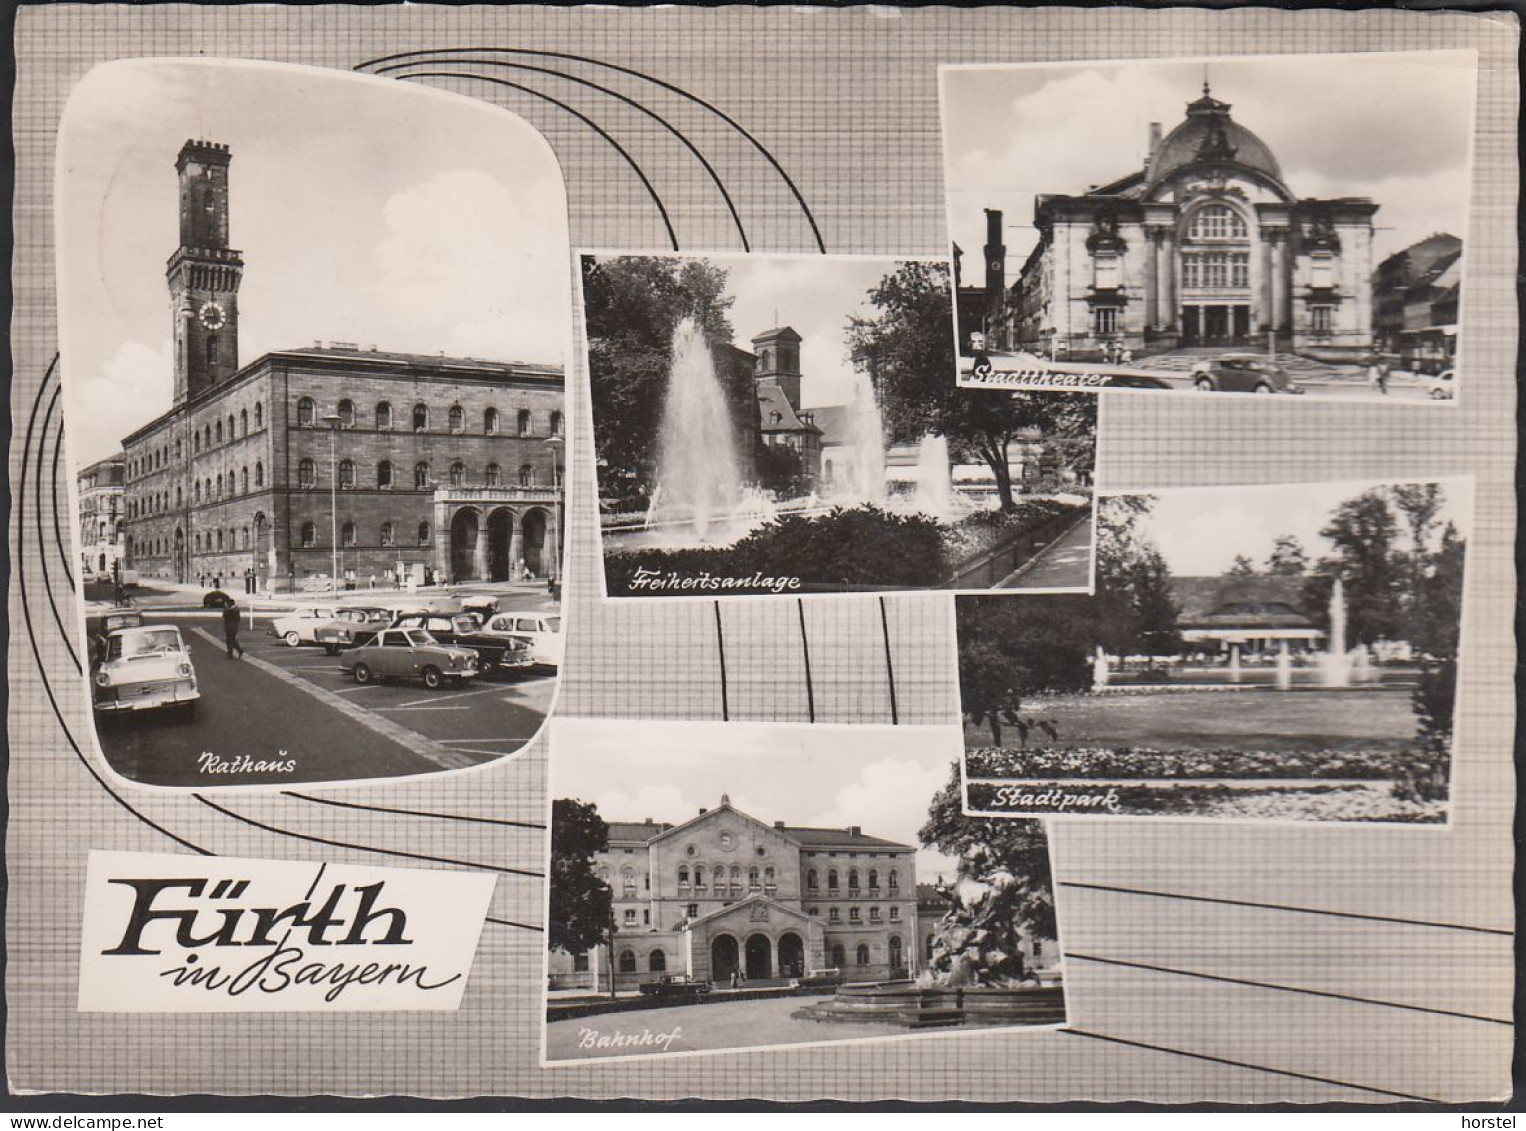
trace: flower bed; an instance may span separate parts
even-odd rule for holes
[[[948,572],[1050,521],[1067,516],[1081,517],[1089,512],[1090,502],[1079,504],[1048,499],[1021,501],[1013,511],[980,511],[967,517],[941,531]]]
[[[1180,785],[1154,786],[1125,786],[1044,780],[1007,784],[972,782],[967,787],[967,804],[971,810],[1002,815],[1141,816],[1188,816],[1250,819],[1406,823],[1443,823],[1446,819],[1445,800],[1422,802],[1400,800],[1383,784],[1360,786],[1319,786],[1294,789],[1259,786],[1252,787]]]
[[[1135,747],[1013,750],[1005,748],[982,747],[966,750],[966,774],[971,777],[1012,778],[1058,777],[1107,780],[1126,779],[1308,779],[1312,778],[1394,780],[1403,769],[1403,756],[1381,751],[1278,751],[1223,749],[1207,751],[1164,750]]]

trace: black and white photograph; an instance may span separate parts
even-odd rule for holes
[[[1459,316],[1470,193],[1476,55],[1468,50],[940,68],[941,104],[948,215],[957,292],[958,382],[973,387],[1112,389],[1303,396],[1417,404],[1453,401],[1457,388]]]
[[[396,777],[479,765],[519,749],[538,732],[553,700],[561,652],[565,352],[572,328],[564,193],[554,154],[529,126],[479,102],[375,79],[225,62],[129,62],[100,67],[75,89],[60,142],[59,244],[64,406],[76,483],[85,660],[99,750],[118,775],[145,784],[199,788]]]
[[[956,389],[947,377],[953,361],[949,275],[944,262],[861,257],[584,255],[582,282],[593,412],[605,587],[608,598],[847,593],[918,589],[1086,592],[1090,586],[1097,403],[1087,394]]]
[[[544,1062],[670,1055],[982,1030],[1054,1028],[1067,1020],[1048,839],[1041,821],[975,818],[961,811],[958,734],[952,727],[840,728],[751,724],[684,726],[561,720],[553,729]]]
[[[957,614],[968,811],[984,813],[1443,824],[1449,816],[1465,558],[1471,525],[1472,480],[1346,483],[1168,490],[1153,494],[1100,496],[1097,594],[1051,600],[959,598]]]

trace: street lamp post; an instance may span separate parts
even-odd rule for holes
[[[323,417],[323,421],[329,427],[331,465],[330,469],[331,521],[331,582],[332,592],[337,596],[339,589],[339,547],[337,535],[337,433],[341,418],[336,414],[330,414]]]
[[[556,529],[557,543],[554,548],[554,566],[549,579],[554,582],[559,581],[562,571],[562,547],[565,542],[564,533],[565,513],[563,485],[561,475],[560,452],[565,442],[562,436],[552,435],[546,439],[545,443],[551,451],[557,525]]]

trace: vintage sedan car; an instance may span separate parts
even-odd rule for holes
[[[441,643],[471,649],[477,653],[482,674],[500,670],[506,671],[532,666],[529,644],[517,637],[482,632],[480,622],[475,615],[466,613],[450,614],[419,611],[399,614],[391,623],[393,628],[423,628]]]
[[[1303,391],[1280,365],[1264,356],[1252,354],[1226,354],[1215,360],[1206,360],[1193,365],[1191,373],[1194,388],[1199,391],[1250,392],[1260,394],[1284,394],[1301,395]]]
[[[843,984],[846,980],[840,969],[834,968],[829,968],[820,970],[810,971],[790,981],[791,988],[807,988],[811,989],[830,988]]]
[[[106,634],[104,653],[91,674],[93,708],[101,715],[173,707],[191,713],[200,697],[193,663],[178,628],[170,625],[141,625],[116,629]]]
[[[560,614],[506,612],[490,617],[482,629],[482,635],[502,636],[522,640],[529,646],[530,661],[535,664],[558,668],[562,662],[563,642]]]
[[[221,590],[214,589],[207,592],[202,600],[202,607],[208,609],[225,609],[235,604],[235,600],[227,593]]]
[[[315,642],[323,646],[329,655],[336,655],[344,649],[369,643],[377,633],[391,624],[393,616],[388,610],[378,607],[366,607],[357,606],[335,608],[333,619],[317,626],[313,633]]]
[[[640,983],[638,987],[640,994],[650,996],[689,996],[710,994],[713,984],[708,980],[697,979],[687,974],[669,974],[651,982]]]
[[[315,634],[318,627],[334,620],[335,606],[305,606],[294,609],[284,615],[273,618],[268,629],[269,634],[282,640],[290,647],[317,643]]]
[[[343,654],[341,665],[359,685],[382,679],[420,679],[429,689],[437,689],[447,681],[462,682],[477,676],[479,668],[478,654],[473,650],[445,645],[435,639],[428,631],[418,628],[389,628],[381,631],[370,643],[351,649]]]
[[[109,612],[87,616],[86,623],[86,633],[88,661],[92,669],[105,657],[110,634],[122,629],[140,627],[143,623],[143,614],[136,610],[114,610]]]
[[[1429,398],[1438,401],[1454,399],[1455,394],[1454,375],[1454,369],[1448,368],[1433,377],[1427,376],[1417,376],[1417,382],[1427,389]]]

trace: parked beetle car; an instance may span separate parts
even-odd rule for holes
[[[92,671],[92,701],[95,712],[106,714],[172,707],[192,712],[200,695],[190,655],[177,627],[169,625],[139,625],[117,629],[106,633],[103,655]]]
[[[1264,356],[1253,354],[1225,354],[1215,360],[1198,362],[1192,367],[1191,374],[1194,388],[1199,391],[1249,392],[1260,394],[1284,394],[1301,395],[1303,391],[1282,366]]]
[[[334,619],[335,606],[301,606],[283,615],[273,618],[268,629],[269,634],[283,640],[290,647],[316,643],[315,631],[320,626]]]
[[[235,600],[230,595],[223,591],[214,589],[205,594],[202,603],[203,608],[212,609],[225,609],[235,604]]]
[[[420,679],[429,689],[437,689],[447,681],[462,682],[478,674],[478,656],[473,650],[442,645],[428,631],[421,629],[388,628],[382,631],[369,643],[349,650],[343,654],[341,666],[359,684],[366,684],[378,679]]]

